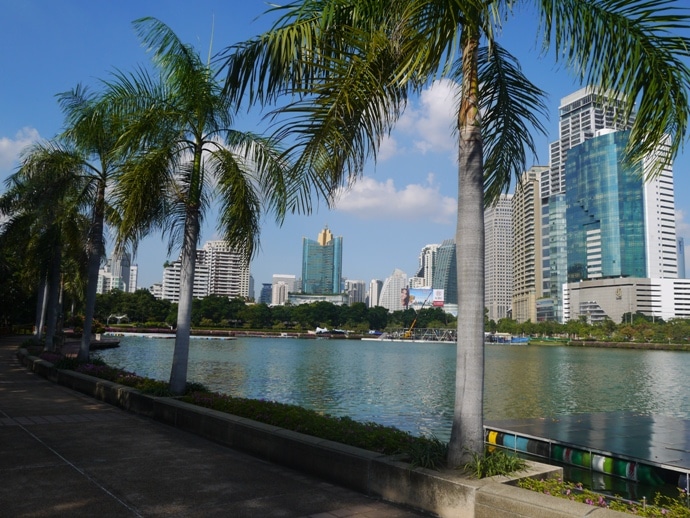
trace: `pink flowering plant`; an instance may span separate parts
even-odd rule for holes
[[[652,504],[627,500],[617,497],[609,497],[584,488],[581,483],[566,482],[559,478],[538,479],[526,478],[518,481],[519,487],[570,500],[585,503],[592,506],[606,508],[639,516],[650,517],[679,518],[690,518],[690,508],[687,504],[687,493],[680,488],[678,497],[671,497],[657,493]]]

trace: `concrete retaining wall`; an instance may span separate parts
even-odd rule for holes
[[[518,477],[495,477],[481,480],[471,479],[459,472],[450,470],[436,471],[414,468],[395,457],[383,455],[182,402],[176,399],[148,396],[134,389],[72,371],[55,369],[50,363],[27,354],[22,348],[18,356],[28,369],[54,382],[136,414],[146,416],[221,444],[244,451],[268,461],[288,466],[374,497],[416,508],[444,518],[575,517],[609,518],[628,515],[525,490],[511,485],[517,478],[562,476],[562,468],[530,462],[528,471],[520,473]]]

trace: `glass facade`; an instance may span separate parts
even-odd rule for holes
[[[598,136],[570,149],[566,162],[566,185],[567,282],[578,282],[582,280],[609,277],[646,277],[645,231],[643,181],[640,167],[627,168],[622,165],[623,154],[630,132],[624,131]]]
[[[337,294],[341,292],[342,263],[342,237],[333,237],[327,242],[323,244],[311,239],[303,238],[302,279],[302,291],[306,294]]]
[[[432,289],[444,289],[444,298],[446,304],[458,304],[457,277],[457,264],[455,240],[450,240],[444,240],[436,252],[436,258],[433,266],[432,285]]]

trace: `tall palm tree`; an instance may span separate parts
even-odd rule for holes
[[[59,302],[65,254],[69,254],[72,262],[78,262],[83,242],[84,219],[82,215],[80,194],[84,186],[78,175],[83,159],[71,148],[63,142],[42,142],[30,146],[22,155],[19,169],[7,181],[8,190],[0,198],[0,213],[9,218],[2,228],[3,239],[14,236],[14,245],[24,248],[25,257],[30,258],[25,265],[25,270],[37,280],[39,300],[46,300],[37,307],[37,326],[36,337],[40,338],[45,314],[46,327],[45,346],[46,350],[54,350],[56,344],[54,340],[59,312]]]
[[[535,30],[542,43],[581,82],[592,86],[600,93],[617,92],[626,103],[628,116],[640,101],[626,154],[630,164],[658,151],[659,157],[654,173],[675,156],[684,141],[687,128],[689,71],[684,61],[689,56],[688,15],[672,0],[322,0],[301,0],[272,10],[280,15],[271,31],[227,50],[227,93],[234,98],[249,93],[250,100],[273,104],[287,93],[291,101],[273,114],[286,122],[276,133],[294,143],[291,149],[300,164],[316,163],[330,169],[335,180],[351,180],[360,175],[366,159],[376,156],[379,143],[400,116],[409,95],[438,77],[450,77],[461,85],[456,105],[459,185],[457,227],[458,301],[459,307],[455,407],[448,460],[451,465],[463,464],[474,453],[483,455],[484,307],[484,202],[491,203],[526,166],[526,153],[535,149],[529,130],[543,131],[544,93],[524,76],[516,59],[500,44],[501,26],[510,22],[515,10],[536,13]],[[665,135],[670,136],[670,146],[663,147]]]
[[[121,119],[126,125],[119,142],[128,155],[123,171],[118,177],[115,197],[121,219],[118,232],[118,243],[135,242],[153,230],[163,230],[169,236],[169,250],[180,247],[181,274],[175,346],[169,386],[173,393],[181,394],[186,388],[196,251],[200,236],[200,226],[213,199],[219,204],[219,231],[225,240],[249,261],[257,247],[262,210],[272,211],[280,223],[286,212],[310,209],[310,187],[321,185],[319,178],[297,177],[291,173],[280,150],[273,141],[252,133],[232,129],[237,107],[222,92],[222,87],[209,63],[204,63],[192,48],[182,43],[166,25],[153,18],[144,18],[133,22],[143,44],[153,51],[153,61],[160,75],[154,78],[142,68],[130,76],[119,72],[107,86],[104,107]]]
[[[102,260],[105,256],[105,240],[104,235],[106,220],[116,223],[119,217],[109,208],[108,194],[115,175],[121,166],[121,157],[118,142],[120,131],[119,121],[108,110],[103,110],[99,94],[92,93],[79,84],[76,88],[58,95],[58,101],[65,115],[66,129],[61,137],[73,144],[76,159],[79,160],[79,169],[75,173],[75,179],[83,186],[79,197],[91,210],[90,226],[85,247],[88,264],[87,271],[83,332],[78,359],[82,361],[88,360],[92,334],[93,319],[98,283],[98,274]]]

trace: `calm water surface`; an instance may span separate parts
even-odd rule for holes
[[[279,338],[239,338],[235,340],[191,340],[188,379],[202,383],[213,390],[241,397],[290,403],[335,415],[347,415],[357,420],[392,425],[415,434],[433,434],[444,441],[449,439],[453,407],[455,368],[455,344],[425,344],[339,340],[284,339]],[[589,348],[486,345],[485,419],[532,418],[594,412],[629,411],[690,419],[690,353]],[[106,363],[150,377],[163,380],[169,379],[174,340],[123,336],[119,348],[97,352]]]

